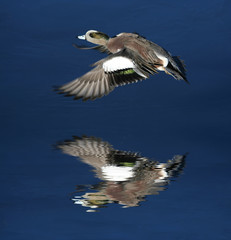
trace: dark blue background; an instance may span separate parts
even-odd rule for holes
[[[231,127],[231,75],[230,71],[231,9],[231,1],[220,0],[136,1],[110,1],[42,0],[38,1],[24,0],[2,0],[0,4],[1,52],[0,66],[1,70],[0,118],[1,134],[0,145],[1,167],[0,171],[1,185],[1,239],[9,240],[46,239],[154,239],[230,239],[231,235],[230,147]],[[88,166],[73,158],[54,149],[53,145],[57,142],[82,134],[99,137],[109,142],[117,149],[139,152],[144,156],[157,159],[163,162],[175,155],[189,152],[184,173],[163,192],[156,196],[150,196],[139,207],[124,209],[112,204],[98,213],[87,213],[85,208],[73,204],[69,197],[77,184],[93,184],[98,182]],[[162,72],[142,82],[118,88],[106,97],[92,102],[75,101],[52,92],[52,86],[68,82],[90,70],[89,65],[106,56],[95,51],[81,51],[72,47],[76,35],[81,35],[90,29],[96,29],[113,36],[121,32],[137,32],[167,49],[174,55],[179,55],[186,61],[190,85],[177,81]]]

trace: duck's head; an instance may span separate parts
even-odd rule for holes
[[[87,31],[85,35],[78,36],[79,39],[86,40],[89,42],[100,45],[106,45],[107,41],[109,40],[109,36],[104,33],[94,30],[91,30]]]

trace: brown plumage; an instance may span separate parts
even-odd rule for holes
[[[95,49],[109,54],[109,56],[93,64],[94,68],[83,76],[72,81],[58,88],[58,91],[67,95],[68,96],[72,96],[76,99],[82,98],[84,100],[99,98],[110,93],[115,87],[130,83],[136,82],[148,78],[150,74],[154,74],[158,71],[164,71],[178,80],[183,80],[187,82],[185,71],[186,71],[183,62],[178,57],[174,57],[163,48],[156,44],[135,33],[121,33],[111,39],[105,34],[101,32],[93,30],[89,30],[85,35],[78,37],[98,45],[93,47],[81,47],[75,44],[74,46],[81,49]]]

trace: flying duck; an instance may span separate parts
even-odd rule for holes
[[[91,100],[102,97],[110,93],[116,87],[135,82],[148,78],[150,74],[154,74],[158,71],[163,71],[178,80],[183,80],[187,82],[185,73],[186,71],[183,62],[178,58],[180,57],[173,56],[167,51],[158,45],[148,40],[136,33],[121,33],[111,38],[104,33],[94,30],[88,30],[85,35],[78,36],[78,38],[98,45],[91,47],[85,47],[74,44],[75,47],[82,49],[95,49],[109,54],[110,55],[93,64],[94,68],[82,76],[58,88],[59,93],[63,93],[67,96],[74,96],[74,99]]]

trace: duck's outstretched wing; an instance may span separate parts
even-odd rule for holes
[[[117,53],[110,55],[94,64],[95,68],[90,71],[81,77],[74,80],[73,81],[62,86],[57,89],[56,90],[60,93],[66,94],[66,96],[74,96],[75,99],[81,99],[86,100],[90,99],[93,100],[104,96],[110,93],[115,87],[139,81],[147,78],[151,72],[142,60],[134,62],[132,56],[126,49]]]
[[[65,94],[65,96],[73,96],[75,100],[76,99],[81,99],[86,100],[90,99],[93,100],[97,98],[99,98],[110,93],[115,87],[111,83],[108,76],[105,73],[103,69],[99,64],[97,67],[96,67],[92,70],[81,77],[74,80],[62,86],[57,89],[59,93]]]

